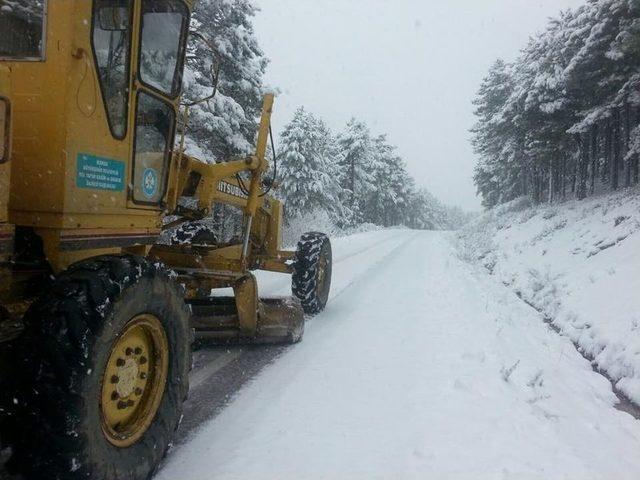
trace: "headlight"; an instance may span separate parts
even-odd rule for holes
[[[9,144],[10,140],[9,136],[10,128],[10,109],[8,100],[4,98],[0,97],[0,164],[9,159]]]

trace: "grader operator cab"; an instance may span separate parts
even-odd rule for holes
[[[319,233],[304,234],[295,253],[281,250],[282,203],[265,194],[266,153],[273,97],[266,94],[254,154],[245,158],[209,164],[187,155],[175,142],[191,2],[184,0],[0,0],[0,382],[0,440],[13,451],[8,467],[30,478],[146,479],[154,472],[172,440],[187,392],[193,332],[221,342],[297,342],[303,334],[304,315],[320,312],[327,302],[331,276],[331,248],[327,237]],[[241,208],[244,226],[240,237],[225,242],[201,222],[220,203]],[[254,269],[292,274],[293,298],[259,299]],[[178,229],[171,244],[160,244],[158,240],[166,228]],[[215,289],[233,289],[233,297],[215,296]]]

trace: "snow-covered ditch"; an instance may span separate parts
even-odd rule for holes
[[[618,389],[635,403],[640,405],[640,190],[635,188],[582,201],[571,201],[559,204],[534,206],[523,200],[515,201],[489,211],[466,226],[458,235],[461,254],[467,259],[484,265],[490,273],[519,294],[525,300],[541,311],[593,361],[596,367],[612,378]]]

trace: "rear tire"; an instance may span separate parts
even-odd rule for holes
[[[330,240],[325,234],[317,232],[310,232],[302,235],[297,247],[293,266],[292,285],[292,292],[300,301],[305,313],[311,315],[319,313],[325,308],[328,298],[331,284],[332,262],[332,253]]]
[[[141,480],[150,478],[168,449],[181,417],[182,404],[188,392],[188,374],[191,364],[189,314],[179,288],[163,268],[140,257],[128,256],[103,256],[75,264],[55,279],[51,288],[35,302],[25,316],[25,332],[16,346],[15,369],[11,378],[15,409],[9,423],[8,434],[13,453],[8,469],[24,474],[28,479],[50,479]],[[136,401],[131,422],[137,425],[140,416],[147,415],[149,424],[140,423],[139,436],[129,445],[116,445],[104,422],[108,415],[103,389],[116,348],[139,318],[152,318],[153,332],[162,342],[149,344],[149,359],[140,360],[131,378],[145,378],[143,389],[135,389]],[[135,385],[131,384],[106,386],[132,398]],[[161,370],[165,378],[158,388],[147,387]],[[164,356],[154,345],[167,345],[169,350]],[[156,398],[155,402],[147,402],[146,398]],[[142,363],[148,364],[145,374]]]

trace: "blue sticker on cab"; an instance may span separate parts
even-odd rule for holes
[[[156,195],[158,188],[158,176],[156,170],[152,168],[146,168],[143,173],[143,192],[146,197],[152,199]]]
[[[120,192],[125,190],[125,162],[82,153],[77,154],[76,175],[76,184],[78,188],[107,190]]]

